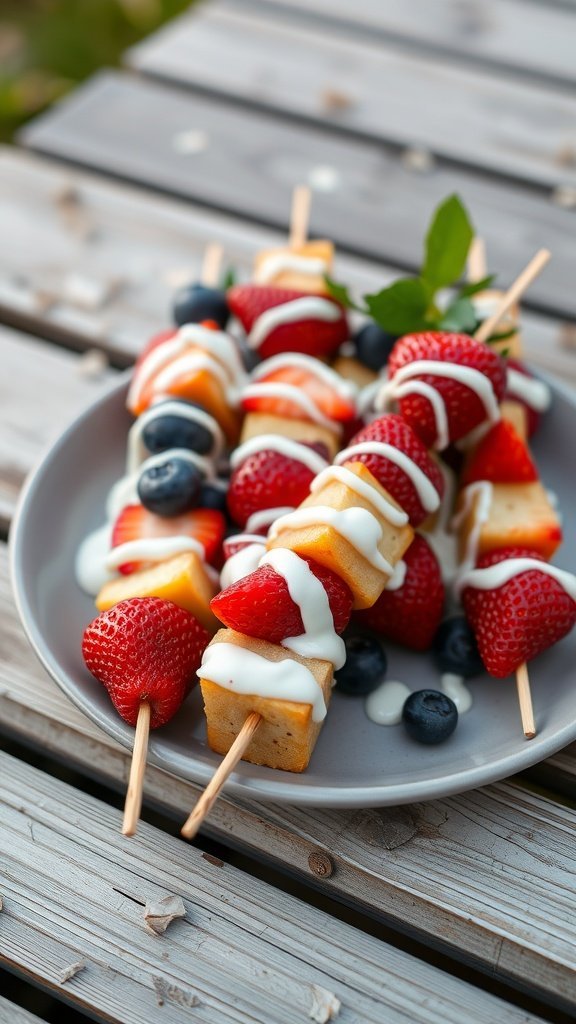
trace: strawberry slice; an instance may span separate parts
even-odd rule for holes
[[[134,541],[170,538],[181,536],[191,537],[203,545],[206,561],[213,562],[220,551],[226,528],[226,521],[222,512],[214,509],[196,509],[178,516],[170,517],[157,516],[140,505],[128,505],[121,511],[114,524],[112,534],[112,548]],[[154,563],[144,560],[121,564],[118,570],[123,574],[128,574],[148,567]]]
[[[248,334],[262,315],[273,308],[303,300],[301,317],[293,319],[272,328],[257,347],[261,357],[266,358],[284,352],[300,352],[315,356],[324,356],[333,353],[349,336],[349,329],[345,312],[336,301],[325,296],[314,296],[302,291],[251,284],[234,285],[227,293],[227,302],[232,314],[237,317]],[[328,312],[329,320],[313,309],[319,303],[323,304],[319,308]]]
[[[308,496],[311,484],[316,474],[314,470],[298,459],[289,457],[270,449],[265,449],[247,457],[233,472],[230,481],[227,497],[229,513],[234,521],[244,528],[251,514],[267,509],[290,506],[296,507]]]
[[[495,404],[502,400],[506,385],[505,361],[488,346],[466,335],[435,331],[418,334],[407,335],[397,341],[391,353],[388,364],[389,376],[391,382],[403,367],[418,361],[455,364],[460,368],[468,368],[483,376]],[[448,427],[448,442],[454,442],[488,420],[487,409],[471,382],[470,386],[449,376],[450,366],[445,376],[423,372],[410,379],[432,387],[440,397],[445,409]],[[429,448],[440,442],[438,426],[432,403],[426,395],[413,391],[398,399],[400,413]]]
[[[412,468],[412,476],[389,457],[376,451],[356,454],[352,452],[346,457],[350,460],[362,462],[408,515],[413,526],[418,526],[429,513],[436,510],[444,491],[444,478],[438,465],[431,457],[424,444],[408,424],[397,414],[387,414],[370,423],[350,439],[349,448],[365,442],[375,442],[375,449],[380,444],[386,444],[407,456],[410,461],[415,464]],[[428,509],[423,503],[421,495],[430,503]],[[413,481],[419,482],[418,488]],[[339,455],[337,462],[342,461]]]
[[[211,605],[213,611],[225,625],[247,635],[278,644],[285,638],[301,635],[304,628],[300,611],[290,596],[286,580],[269,565],[265,565],[225,589],[212,600]],[[352,609],[352,593],[346,584],[336,573],[308,558],[304,558],[312,571],[322,584],[327,594],[336,632],[341,633],[349,622]]]
[[[510,422],[503,420],[493,426],[467,458],[462,475],[462,484],[467,485],[476,481],[485,480],[497,483],[523,483],[538,480],[538,474],[527,446]]]
[[[468,586],[463,590],[462,599],[466,615],[475,633],[480,654],[488,672],[499,679],[514,674],[522,662],[528,662],[566,635],[576,623],[576,603],[556,580],[535,568],[520,573],[502,585],[492,590],[483,590]],[[528,558],[544,562],[539,554],[531,549],[510,547],[490,552],[482,556],[478,563],[479,570],[511,559]]]
[[[372,608],[355,613],[355,619],[364,626],[374,630],[386,638],[415,650],[422,651],[430,647],[442,617],[444,602],[444,591],[439,564],[433,550],[423,537],[416,534],[412,543],[404,556],[406,575],[402,586],[395,590],[385,590]]]
[[[258,366],[253,376],[253,384],[276,383],[288,385],[307,395],[322,414],[329,419],[339,423],[350,423],[356,418],[356,408],[354,398],[355,389],[346,383],[340,376],[316,359],[300,356],[291,364],[289,356],[280,357],[278,361],[274,358]],[[286,397],[259,395],[255,393],[242,399],[242,406],[245,410],[273,414],[281,417],[304,419],[306,414],[301,404]]]

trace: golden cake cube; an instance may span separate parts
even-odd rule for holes
[[[305,557],[309,557],[337,573],[351,588],[355,609],[371,607],[382,593],[390,576],[367,560],[353,544],[330,524],[320,523],[310,525],[289,527],[270,537],[267,543],[268,548],[286,547]],[[333,478],[308,496],[299,508],[312,510],[315,506],[326,506],[337,511],[342,511],[353,508],[362,508],[373,514],[382,530],[382,536],[377,545],[378,552],[392,567],[400,560],[412,541],[414,532],[410,525],[396,526],[386,520],[373,503],[346,484]],[[344,465],[397,509],[401,508],[361,462],[349,462]]]
[[[185,552],[149,568],[116,578],[104,585],[97,596],[96,605],[99,611],[105,611],[121,601],[135,597],[148,597],[153,596],[168,600],[192,613],[205,628],[212,634],[220,628],[220,623],[210,608],[210,602],[218,590],[216,582],[211,580],[201,559],[196,552]]]
[[[280,699],[276,697],[236,692],[202,676],[202,667],[199,673],[207,725],[208,744],[217,754],[226,754],[250,713],[256,712],[263,717],[242,759],[252,763],[293,772],[301,772],[306,769],[322,726],[322,721],[313,721],[312,704]],[[269,676],[272,689],[274,678],[274,663],[290,660],[309,669],[321,691],[326,707],[330,702],[333,680],[333,667],[328,661],[301,657],[286,648],[247,636],[230,629],[221,629],[212,640],[209,647],[224,643],[249,651],[270,663]],[[233,656],[228,661],[232,684],[234,680]]]
[[[378,377],[377,373],[370,369],[353,356],[338,356],[332,366],[333,370],[346,380],[353,382],[361,389],[376,381]]]
[[[540,480],[531,483],[492,484],[489,509],[486,521],[481,525],[478,544],[478,556],[495,549],[513,546],[525,547],[537,552],[547,559],[551,558],[562,540],[561,525],[547,493]],[[481,498],[478,493],[472,502],[459,531],[460,558],[463,559],[470,542],[470,534],[475,525]]]
[[[528,437],[528,418],[525,406],[521,403],[512,398],[506,399],[500,404],[500,412],[503,420],[510,422],[522,440],[526,441]]]
[[[332,273],[334,246],[332,242],[327,240],[316,240],[292,247],[285,247],[263,250],[255,257],[254,272],[254,283],[290,289],[322,295],[329,294],[324,278]],[[312,262],[306,267],[307,260]]]
[[[329,452],[330,460],[334,458],[340,447],[337,424],[333,431],[322,425],[310,421],[278,416],[268,413],[248,412],[245,417],[239,443],[242,444],[251,439],[266,434],[276,434],[297,441],[311,443],[321,442],[326,445]]]

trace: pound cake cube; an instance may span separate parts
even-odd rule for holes
[[[256,256],[254,266],[254,281],[276,287],[281,287],[321,295],[329,294],[324,278],[326,274],[331,275],[334,253],[334,246],[332,242],[327,240],[315,240],[306,242],[300,246],[276,248],[262,251]],[[267,261],[284,256],[301,256],[313,259],[320,259],[324,261],[326,269],[322,272],[312,274],[289,268],[283,269],[276,273],[271,277],[266,276],[266,282],[260,276]]]
[[[374,566],[344,537],[331,525],[320,523],[313,525],[286,529],[267,541],[268,548],[285,547],[304,557],[309,557],[337,573],[347,584],[352,592],[355,609],[371,607],[382,593],[390,576]],[[382,528],[382,538],[377,547],[381,555],[393,566],[400,560],[412,541],[415,532],[409,524],[399,527],[387,522],[372,504],[357,492],[338,480],[331,480],[306,498],[299,508],[312,508],[316,506],[328,506],[339,511],[354,507],[364,508],[374,515]],[[351,462],[345,466],[373,488],[396,508],[400,507],[369,471],[363,463]]]
[[[249,412],[245,416],[240,439],[240,445],[252,438],[267,434],[274,434],[289,438],[296,441],[312,443],[320,442],[325,444],[329,451],[330,459],[334,458],[339,448],[339,437],[336,425],[334,432],[322,425],[309,421],[282,417],[267,413]]]
[[[517,433],[523,441],[527,441],[528,437],[528,418],[526,409],[524,405],[514,399],[505,399],[500,406],[500,411],[502,419],[511,423]]]
[[[479,539],[478,555],[503,547],[518,546],[529,548],[539,553],[546,559],[550,559],[562,540],[562,531],[558,517],[541,482],[537,481],[528,483],[504,484],[493,484],[490,507],[487,520],[482,526]],[[463,557],[470,532],[474,527],[478,497],[463,523],[460,534],[460,557]]]
[[[293,772],[301,772],[306,769],[323,723],[312,720],[312,705],[270,697],[237,693],[202,677],[200,668],[200,683],[206,717],[208,744],[218,754],[226,754],[250,713],[258,712],[263,718],[242,758],[252,763]],[[229,629],[221,629],[212,640],[210,646],[225,642],[249,650],[270,662],[270,675],[273,679],[273,663],[288,659],[304,665],[311,671],[321,690],[327,707],[331,696],[333,677],[332,665],[327,661],[301,657],[283,647],[250,637]],[[233,665],[229,667],[233,679]]]
[[[96,605],[99,611],[105,611],[121,601],[135,597],[148,597],[153,596],[168,600],[192,613],[212,635],[221,625],[209,606],[210,602],[219,588],[209,577],[201,559],[196,552],[187,552],[161,562],[150,568],[119,577],[105,584],[101,589],[96,599]]]
[[[332,365],[333,370],[346,380],[350,380],[361,389],[374,382],[378,378],[378,374],[366,366],[353,356],[338,356]]]

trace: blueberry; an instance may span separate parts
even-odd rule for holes
[[[214,447],[215,439],[213,433],[202,423],[184,416],[172,413],[155,417],[144,427],[142,435],[144,443],[150,453],[157,454],[172,448],[185,448],[202,455],[207,455],[211,453]],[[194,403],[182,403],[183,406],[193,407]]]
[[[484,667],[472,628],[464,616],[455,616],[445,620],[440,626],[434,638],[433,645],[433,651],[435,663],[440,671],[459,675],[468,678],[483,672]]]
[[[384,679],[387,668],[387,658],[381,642],[374,636],[368,633],[354,632],[344,636],[346,651],[346,661],[344,666],[335,672],[336,689],[343,693],[360,696],[368,694],[378,686]]]
[[[173,305],[173,316],[176,323],[180,326],[187,323],[198,323],[205,320],[214,320],[223,330],[226,326],[230,315],[226,300],[225,293],[219,289],[207,287],[199,283],[194,283],[181,287],[175,294]]]
[[[178,515],[197,506],[201,491],[203,476],[196,466],[181,458],[168,456],[162,464],[145,468],[139,478],[137,488],[138,494],[143,506],[155,514],[168,517]]]
[[[227,516],[227,488],[211,483],[205,483],[202,488],[199,500],[199,506],[203,508],[215,509]]]
[[[458,720],[458,711],[453,701],[442,692],[431,690],[421,690],[412,693],[406,700],[403,707],[402,718],[406,730],[412,739],[424,744],[431,745],[440,743],[447,739],[455,730]]]
[[[376,372],[380,371],[387,363],[391,351],[396,341],[397,337],[386,332],[375,323],[369,323],[357,331],[353,338],[356,348],[357,358],[367,367]]]

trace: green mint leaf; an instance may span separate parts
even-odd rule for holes
[[[221,290],[225,291],[232,287],[236,283],[237,277],[236,271],[234,267],[230,266],[226,268],[226,269],[221,279],[220,286]]]
[[[363,296],[370,316],[384,329],[394,335],[401,335],[411,331],[424,329],[427,325],[426,314],[432,295],[432,291],[428,283],[418,278],[405,278],[397,281],[377,294]]]
[[[489,288],[495,280],[496,276],[494,273],[476,282],[472,282],[461,287],[459,291],[459,297],[469,297]]]
[[[513,328],[499,333],[492,334],[487,340],[486,344],[491,344],[502,341],[506,340],[514,336],[517,332],[517,328]]]
[[[452,331],[472,332],[476,329],[478,321],[476,313],[470,299],[466,297],[457,297],[444,312],[438,326],[442,329]]]
[[[330,295],[338,301],[344,308],[349,309],[362,310],[353,300],[347,287],[338,283],[326,275],[324,279],[325,284],[329,291]]]
[[[442,202],[435,212],[426,237],[425,246],[425,257],[422,277],[436,289],[447,286],[458,280],[464,270],[469,247],[474,234],[467,212],[458,196],[454,194]]]

